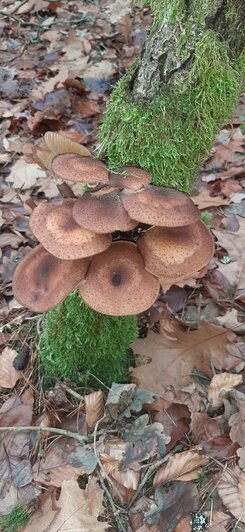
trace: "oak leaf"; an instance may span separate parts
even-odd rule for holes
[[[198,452],[188,451],[184,451],[171,457],[165,466],[159,468],[154,478],[154,486],[157,487],[158,486],[174,480],[187,481],[197,479],[201,471],[201,467],[205,465],[209,462],[209,458],[207,456],[198,454]]]
[[[140,355],[146,359],[151,358],[151,362],[146,365],[142,365],[132,369],[131,373],[134,379],[136,379],[139,386],[145,388],[154,392],[162,394],[167,386],[172,385],[177,390],[192,382],[192,370],[194,369],[211,377],[211,363],[218,369],[222,369],[222,363],[226,354],[227,332],[222,328],[201,320],[198,330],[191,332],[179,330],[164,336],[164,332],[162,329],[159,335],[150,330],[146,338],[136,340],[132,346],[135,354]]]

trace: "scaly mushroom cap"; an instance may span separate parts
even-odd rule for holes
[[[131,219],[123,206],[119,196],[115,191],[110,193],[101,195],[102,196],[97,196],[86,194],[74,203],[73,216],[76,222],[82,227],[98,233],[108,233],[116,231],[129,231],[135,228],[138,224],[138,222]]]
[[[106,165],[102,162],[91,157],[83,157],[79,155],[68,153],[64,154],[58,155],[52,160],[52,171],[55,177],[62,179],[64,181],[68,181],[85,183],[94,184],[101,182],[105,183],[109,181],[109,177],[108,171]]]
[[[207,264],[213,256],[214,252],[214,243],[212,235],[203,222],[199,221],[191,225],[175,228],[154,227],[149,229],[137,240],[137,245],[144,258],[146,270],[160,278],[168,280],[190,277],[193,273],[197,272]]]
[[[170,227],[177,227],[190,224],[199,219],[199,212],[197,208],[189,197],[182,193],[173,189],[149,185],[137,192],[123,191],[121,193],[122,202],[130,217],[143,223],[151,225]]]
[[[66,259],[73,260],[81,258],[88,257],[101,252],[108,248],[111,244],[112,238],[110,234],[106,234],[100,235],[86,229],[81,228],[75,221],[72,215],[74,204],[76,200],[70,199],[65,199],[62,203],[56,204],[41,203],[32,213],[30,217],[30,227],[34,235],[49,252],[60,259]]]
[[[127,188],[131,190],[138,190],[147,185],[151,182],[152,177],[150,173],[143,170],[139,168],[132,166],[125,166],[112,171],[109,177],[109,181],[111,185],[121,188]]]
[[[92,258],[90,266],[87,273],[85,283],[80,287],[79,291],[81,296],[88,305],[96,311],[105,314],[113,316],[134,315],[144,311],[152,305],[158,295],[160,285],[159,280],[152,275],[145,271],[144,261],[135,244],[131,242],[114,242],[108,250]]]
[[[54,307],[69,295],[70,292],[75,289],[84,278],[89,264],[89,259],[83,259],[71,261],[61,260],[48,253],[42,245],[39,245],[27,255],[16,268],[13,278],[13,291],[16,298],[19,303],[35,312],[44,312]]]

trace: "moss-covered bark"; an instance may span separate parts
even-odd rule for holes
[[[245,0],[151,0],[154,22],[141,54],[134,66],[119,83],[110,98],[105,119],[101,128],[101,151],[108,159],[110,167],[114,168],[123,164],[134,163],[152,172],[154,183],[173,186],[181,190],[189,190],[199,166],[207,154],[219,129],[232,115],[244,78],[245,69],[244,36]]]

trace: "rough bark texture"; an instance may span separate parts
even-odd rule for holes
[[[244,32],[245,4],[243,0],[151,0],[154,22],[140,56],[131,71],[121,80],[110,99],[105,120],[101,129],[101,151],[107,156],[110,166],[114,167],[129,163],[135,163],[152,172],[155,183],[171,185],[183,190],[188,190],[202,161],[207,154],[214,140],[215,135],[224,122],[230,118],[244,79]]]

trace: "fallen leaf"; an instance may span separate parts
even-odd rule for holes
[[[226,470],[222,472],[218,484],[217,482],[217,487],[219,495],[224,505],[232,514],[239,522],[245,523],[245,472],[241,471],[240,467],[236,465],[231,468],[227,468]]]
[[[14,360],[18,354],[16,351],[6,346],[1,354],[0,359],[0,386],[4,388],[13,388],[18,380],[22,377],[22,374],[14,368],[13,363]]]
[[[230,373],[222,373],[214,375],[209,387],[208,394],[208,399],[211,404],[212,408],[218,408],[223,405],[223,401],[227,394],[231,390],[243,382],[243,378],[242,375],[238,375]]]
[[[198,452],[188,451],[184,451],[169,458],[166,466],[160,467],[155,475],[153,484],[155,488],[156,487],[171,481],[176,480],[183,481],[187,481],[197,479],[201,471],[201,467],[205,465],[209,462],[209,458],[204,455],[198,454]]]
[[[9,246],[15,249],[17,249],[22,242],[26,240],[25,239],[24,237],[13,233],[5,232],[0,235],[0,248],[2,248],[6,246]]]
[[[36,186],[38,179],[46,176],[45,171],[40,168],[37,164],[27,164],[23,157],[20,157],[14,164],[9,175],[7,176],[6,181],[12,183],[13,187],[18,189],[22,189],[24,190]]]
[[[86,418],[86,421],[88,428],[89,431],[93,430],[97,422],[103,417],[104,411],[104,395],[103,393],[100,389],[99,391],[93,392],[88,395],[85,395]]]
[[[217,436],[221,435],[221,428],[218,422],[217,418],[210,418],[206,412],[193,412],[191,418],[190,430],[192,434],[192,439],[193,443],[198,444],[204,441],[209,440]]]
[[[243,447],[239,447],[241,448],[238,448],[236,452],[238,457],[239,457],[239,466],[244,472],[245,470],[245,448]]]
[[[223,264],[219,262],[218,267],[219,271],[227,278],[231,285],[238,290],[245,289],[245,248],[244,244],[245,238],[245,219],[240,217],[239,218],[239,229],[237,232],[233,232],[222,230],[215,230],[213,231],[218,240],[218,244],[227,251],[229,256],[232,261],[228,264]]]
[[[238,320],[238,310],[234,308],[232,309],[228,309],[225,314],[224,316],[220,316],[215,319],[219,322],[219,324],[233,331],[237,334],[244,334],[245,332],[245,323],[244,319],[243,322],[239,321]]]
[[[221,369],[226,353],[227,334],[224,329],[211,324],[207,322],[201,321],[199,325],[199,329],[195,331],[185,331],[179,330],[174,333],[164,337],[164,330],[159,334],[149,330],[147,338],[136,340],[132,346],[135,354],[140,355],[146,359],[151,359],[150,363],[146,365],[142,365],[132,369],[131,374],[137,381],[140,386],[155,392],[162,394],[167,386],[172,385],[176,390],[180,390],[184,386],[192,381],[192,372],[194,368],[208,376],[212,375],[210,364],[212,363],[217,369]]]
[[[205,186],[199,193],[195,195],[191,198],[193,202],[197,205],[200,210],[209,208],[210,207],[217,207],[223,205],[229,205],[230,201],[225,198],[220,197],[222,196],[211,196],[210,193],[209,189]]]
[[[44,499],[42,507],[36,512],[32,516],[27,525],[23,528],[23,532],[42,532],[45,530],[64,532],[68,530],[72,532],[87,532],[91,531],[96,532],[102,532],[108,530],[109,523],[98,521],[97,518],[104,510],[102,503],[104,493],[97,483],[95,478],[91,478],[88,482],[86,489],[80,489],[76,481],[72,480],[63,481],[60,497],[56,502],[49,493]]]

